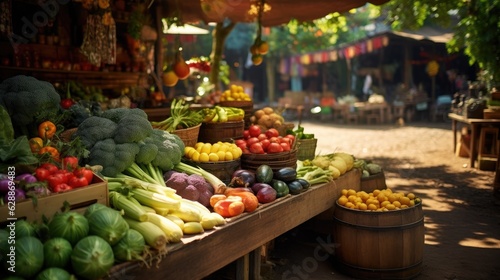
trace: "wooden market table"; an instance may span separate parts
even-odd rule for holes
[[[121,264],[114,267],[110,274],[110,279],[142,278],[147,276],[149,280],[160,279],[182,280],[187,279],[201,279],[236,261],[236,274],[234,279],[260,279],[261,246],[312,218],[324,213],[331,213],[331,220],[333,224],[333,207],[343,188],[360,189],[361,172],[357,169],[353,169],[330,183],[313,186],[306,191],[298,195],[289,195],[272,203],[260,206],[255,212],[243,214],[231,220],[225,225],[198,235],[184,237],[182,241],[168,246],[169,252],[162,258],[157,267],[145,268],[138,262]]]
[[[470,167],[474,169],[476,158],[477,160],[478,154],[477,141],[479,138],[478,134],[480,133],[481,127],[486,126],[500,127],[500,119],[483,119],[467,118],[464,116],[453,113],[449,113],[448,116],[452,121],[453,141],[453,152],[457,151],[456,150],[457,144],[457,124],[460,123],[464,124],[470,127],[471,131],[469,161],[470,159]]]

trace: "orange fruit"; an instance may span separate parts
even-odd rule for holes
[[[178,77],[173,70],[170,70],[162,74],[162,80],[165,86],[172,87],[176,85],[179,79]]]
[[[257,66],[261,64],[263,62],[263,58],[262,55],[258,54],[254,54],[253,56],[252,54],[252,60],[253,64]]]
[[[258,52],[263,55],[267,54],[269,50],[269,44],[267,42],[263,41],[259,44],[258,48]]]

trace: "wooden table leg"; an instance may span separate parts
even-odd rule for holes
[[[471,130],[470,149],[470,167],[473,168],[474,168],[477,155],[476,144],[476,138],[478,131],[476,131],[478,127],[478,125],[476,124],[471,124]]]
[[[454,155],[456,153],[457,141],[457,137],[456,133],[457,129],[457,122],[456,120],[452,120],[452,124],[453,140],[453,151]]]

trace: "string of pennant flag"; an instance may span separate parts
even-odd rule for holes
[[[303,66],[315,63],[322,63],[333,62],[342,59],[350,59],[363,54],[370,53],[378,49],[385,47],[389,44],[389,38],[386,36],[377,36],[357,43],[329,50],[325,50],[314,52],[291,56],[292,57],[283,58],[280,63],[280,72],[284,74],[288,74],[292,76],[300,76]]]

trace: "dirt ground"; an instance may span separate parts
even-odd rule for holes
[[[384,169],[387,186],[393,190],[409,192],[413,192],[422,198],[425,218],[425,238],[422,271],[416,279],[444,279],[448,280],[463,279],[499,279],[500,273],[500,200],[494,198],[492,191],[494,171],[482,171],[468,166],[468,158],[458,157],[453,153],[453,138],[450,122],[432,123],[412,123],[401,126],[396,124],[375,126],[359,125],[345,125],[315,121],[303,121],[302,124],[307,132],[316,134],[318,141],[317,153],[327,153],[335,151],[347,151],[359,158],[368,159],[380,164]],[[263,266],[263,273],[267,273],[270,279],[353,279],[335,269],[331,258],[313,263],[305,270],[306,260],[310,260],[318,246],[316,240],[319,234],[309,228],[306,223],[276,239],[274,249],[271,253],[271,264],[268,271]],[[302,273],[294,273],[293,267],[303,268]]]

